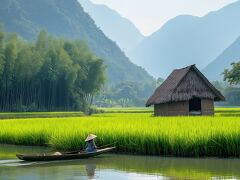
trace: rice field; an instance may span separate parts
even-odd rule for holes
[[[101,110],[105,113],[149,113],[153,112],[153,107],[148,107],[150,108],[144,107],[134,107],[124,108],[118,107],[120,108],[99,108],[99,110]]]
[[[59,150],[69,150],[82,149],[85,145],[84,140],[88,133],[93,133],[98,135],[97,142],[98,146],[113,143],[117,146],[117,152],[124,153],[151,155],[182,156],[200,157],[204,156],[233,157],[240,157],[240,116],[238,116],[240,109],[232,108],[233,109],[223,108],[216,109],[216,117],[153,117],[151,113],[123,113],[107,113],[90,116],[70,117],[38,118],[3,120],[0,121],[0,143],[4,144],[29,145],[40,146],[48,144],[53,148]]]
[[[18,112],[14,113],[8,112],[4,112],[6,113],[0,113],[0,119],[10,119],[27,118],[43,118],[60,117],[75,117],[84,116],[84,113],[82,112]]]

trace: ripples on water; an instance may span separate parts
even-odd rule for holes
[[[15,157],[15,153],[27,153],[46,152],[50,149],[29,147],[9,146],[1,146],[0,147],[0,179],[76,179],[97,179],[112,180],[125,179],[129,180],[148,179],[223,179],[240,179],[240,159],[219,159],[211,158],[205,159],[183,158],[171,158],[155,157],[139,156],[117,155],[110,154],[108,155],[103,155],[95,158],[78,160],[47,162],[26,162],[19,160]]]

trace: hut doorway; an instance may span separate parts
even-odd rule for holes
[[[200,115],[201,113],[201,109],[202,111],[201,106],[201,99],[199,98],[194,98],[190,100],[189,101],[189,113],[195,115]]]

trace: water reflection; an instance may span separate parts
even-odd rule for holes
[[[88,164],[86,165],[85,166],[85,167],[87,174],[89,178],[89,180],[90,180],[94,179],[95,175],[96,165],[94,164]]]
[[[171,158],[157,157],[139,156],[117,155],[103,155],[95,158],[78,160],[47,162],[26,162],[20,161],[15,158],[15,154],[21,152],[42,152],[50,151],[43,148],[33,148],[9,146],[0,146],[0,179],[105,179],[132,179],[167,179],[165,178],[175,179],[240,179],[240,159],[222,159],[208,158],[204,159],[186,158]]]

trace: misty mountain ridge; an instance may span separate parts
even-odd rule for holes
[[[211,80],[223,80],[223,75],[224,69],[228,69],[231,68],[231,63],[240,61],[240,37],[231,45],[218,57],[205,68],[203,69],[203,73]]]
[[[107,66],[107,77],[110,84],[116,84],[124,81],[143,82],[153,81],[153,79],[146,71],[130,62],[129,60],[116,44],[104,35],[102,31],[98,29],[91,17],[85,12],[77,0],[43,0],[39,1],[25,0],[2,0],[0,8],[0,21],[4,26],[6,31],[11,32],[15,32],[19,34],[24,38],[28,40],[35,40],[37,35],[41,30],[45,30],[56,36],[72,39],[79,39],[87,42],[91,50],[104,60],[104,62]]]
[[[104,5],[100,4],[95,4],[93,3],[89,0],[78,0],[83,7],[86,12],[93,18],[95,22],[100,28],[111,40],[115,41],[126,54],[140,43],[144,38],[144,37],[131,21],[126,18],[122,17],[119,13]]]
[[[237,20],[240,16],[240,0],[217,11],[214,11],[202,17],[198,17],[187,15],[182,15],[170,20],[159,30],[143,40],[134,50],[129,53],[130,59],[135,63],[145,68],[149,72],[156,77],[166,77],[173,69],[186,66],[190,64],[196,64],[201,69],[205,67],[217,57],[240,36],[240,25]]]

